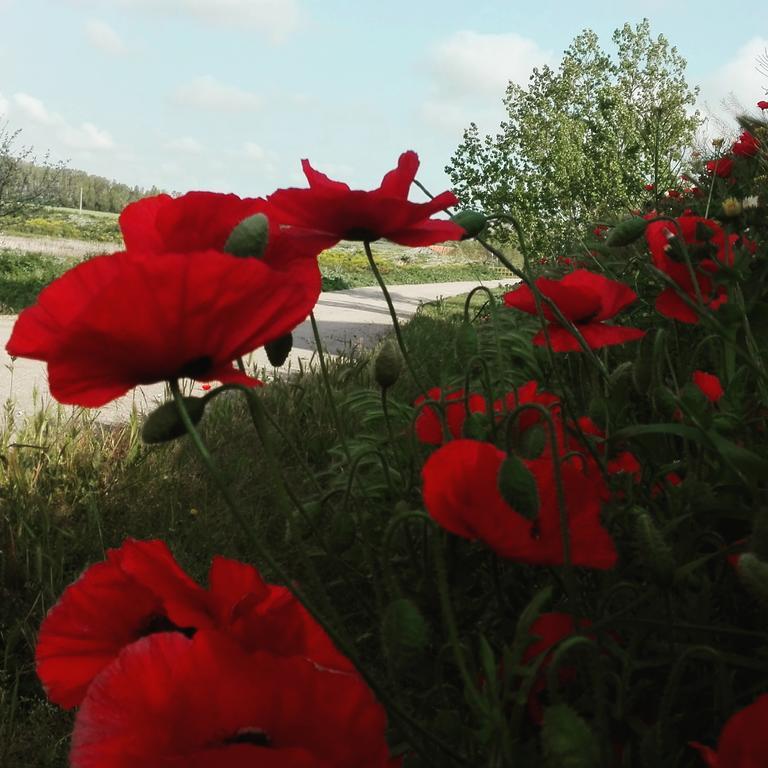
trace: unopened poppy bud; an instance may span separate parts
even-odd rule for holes
[[[642,217],[636,216],[624,220],[620,222],[612,228],[606,240],[607,245],[611,247],[619,247],[628,245],[637,240],[644,234],[648,221]]]
[[[263,214],[259,213],[248,217],[239,223],[231,232],[224,246],[226,252],[239,257],[253,257],[257,258],[262,257],[267,247],[269,231],[268,218]]]
[[[500,467],[497,480],[499,490],[504,500],[517,512],[532,521],[538,514],[539,504],[538,490],[534,476],[521,460],[516,456],[509,454]]]
[[[147,417],[142,428],[142,440],[148,444],[155,444],[169,441],[182,436],[186,434],[186,429],[182,420],[175,401],[168,401],[160,406]],[[199,423],[205,410],[206,402],[203,398],[193,397],[182,397],[183,402],[193,424]]]
[[[451,221],[460,226],[464,229],[466,233],[460,240],[470,239],[478,236],[485,228],[487,224],[487,218],[482,214],[472,210],[464,210],[451,217]]]
[[[635,538],[641,559],[660,584],[668,584],[672,582],[675,569],[675,561],[671,550],[649,513],[642,508],[635,508],[635,523],[634,528]]]
[[[742,205],[740,201],[732,196],[723,201],[722,206],[723,214],[727,217],[733,218],[739,216],[742,211]]]
[[[265,344],[265,350],[270,363],[275,367],[281,367],[285,362],[292,349],[293,343],[293,336],[290,332],[279,338]]]
[[[468,322],[464,322],[457,330],[455,341],[457,355],[462,362],[467,360],[478,354],[479,348],[479,341],[477,332],[474,326]]]
[[[737,562],[737,572],[740,580],[746,589],[762,602],[768,604],[768,564],[758,558],[755,554],[748,552],[740,556]]]
[[[375,360],[374,369],[374,377],[377,383],[382,389],[386,389],[395,384],[399,377],[402,369],[402,359],[399,351],[395,343],[390,340],[384,343]]]
[[[382,622],[381,635],[385,653],[392,661],[401,662],[424,650],[429,642],[429,627],[422,613],[414,602],[405,598],[400,598],[391,602],[384,611]]]

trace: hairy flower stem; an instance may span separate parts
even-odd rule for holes
[[[230,486],[220,472],[191,419],[183,399],[177,380],[171,380],[170,386],[180,417],[197,451],[220,490],[230,511],[257,557],[265,563],[291,593],[307,610],[323,629],[336,646],[354,665],[358,672],[377,698],[397,722],[411,741],[411,745],[416,749],[419,743],[428,742],[440,749],[451,764],[464,767],[465,762],[456,757],[454,749],[440,741],[404,712],[398,703],[394,701],[361,662],[356,649],[348,640],[323,618],[314,601],[299,585],[292,581],[290,575],[255,534],[231,492]]]
[[[414,381],[422,393],[426,394],[427,389],[421,381],[406,347],[392,299],[373,257],[369,241],[365,240],[363,244],[369,265],[382,292],[386,301],[396,337],[397,343],[407,367]]]
[[[348,461],[351,462],[351,453],[347,443],[346,434],[344,427],[339,415],[336,405],[324,355],[322,343],[313,311],[310,315],[310,320],[321,370],[322,377],[326,391],[327,397],[333,420],[340,438],[345,455]]]

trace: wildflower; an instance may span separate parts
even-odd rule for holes
[[[768,110],[768,101],[764,100],[761,100],[757,102],[757,107],[762,110]]]
[[[126,768],[139,765],[150,768],[178,765],[200,768],[259,766],[333,766],[337,768],[397,768],[402,760],[391,760],[385,736],[387,714],[358,675],[328,670],[299,655],[278,655],[262,651],[247,653],[226,635],[204,629],[191,638],[172,633],[154,634],[131,644],[92,683],[76,717],[70,757],[71,768]]]
[[[752,157],[757,154],[760,143],[750,132],[745,130],[742,133],[737,141],[731,146],[731,151],[734,155],[747,158]]]
[[[605,323],[638,298],[636,293],[626,285],[583,269],[578,269],[558,280],[538,278],[535,285],[541,293],[555,304],[565,318],[574,324],[591,349],[639,339],[646,333],[642,330],[611,325]],[[549,321],[547,332],[552,349],[558,352],[581,351],[581,347],[575,336],[557,320],[550,307],[542,303],[543,316]],[[508,306],[530,314],[536,314],[536,304],[532,290],[525,284],[504,295],[504,302]],[[534,338],[534,344],[542,346],[547,343],[543,329]]]
[[[260,382],[233,367],[232,361],[287,333],[306,318],[319,296],[321,280],[315,259],[295,259],[287,270],[274,269],[256,259],[240,259],[215,250],[180,253],[123,252],[98,256],[78,265],[44,288],[35,303],[19,315],[5,349],[12,355],[47,361],[50,393],[61,403],[99,407],[130,391],[134,386],[186,377],[202,382],[237,382],[252,386]]]
[[[723,200],[722,207],[723,213],[726,217],[733,218],[739,216],[742,211],[742,205],[740,201],[732,196]]]
[[[706,171],[711,174],[713,173],[719,177],[723,178],[727,178],[731,175],[733,168],[733,162],[729,157],[724,157],[709,161],[705,165]]]
[[[278,190],[267,197],[266,215],[277,220],[281,226],[301,231],[307,237],[327,248],[342,240],[374,241],[382,237],[406,246],[425,246],[449,240],[460,240],[465,234],[465,229],[451,221],[430,218],[436,213],[458,202],[454,194],[447,191],[424,203],[409,202],[407,196],[419,166],[418,155],[410,150],[400,156],[397,168],[385,175],[379,188],[371,191],[351,190],[347,184],[333,180],[312,168],[308,160],[303,160],[302,165],[310,186],[304,189],[292,188]]]
[[[724,396],[724,390],[718,377],[712,374],[698,370],[697,369],[693,374],[693,382],[710,402],[715,403],[719,401]]]

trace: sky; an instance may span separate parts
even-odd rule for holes
[[[373,188],[406,148],[418,151],[422,163],[418,178],[436,193],[450,186],[444,170],[471,120],[485,132],[494,132],[504,116],[502,101],[507,81],[525,84],[534,66],[557,65],[571,40],[584,28],[592,28],[609,51],[613,29],[649,18],[653,35],[664,34],[688,62],[688,84],[700,86],[699,109],[714,120],[734,121],[722,101],[732,96],[750,110],[766,94],[768,79],[756,70],[756,58],[768,49],[768,2],[744,0],[738,6],[720,2],[676,0],[603,1],[431,0],[0,0],[0,123],[22,131],[17,142],[76,168],[129,184],[181,192],[198,188],[255,197],[285,186],[305,186],[300,160],[307,157],[315,168],[358,188]]]

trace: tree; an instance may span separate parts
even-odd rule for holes
[[[476,123],[471,123],[446,170],[463,205],[514,215],[521,224],[533,255],[546,256],[576,246],[588,223],[638,207],[649,194],[643,187],[652,182],[659,191],[677,185],[683,155],[691,144],[700,121],[698,112],[688,113],[699,89],[690,90],[684,77],[686,62],[663,36],[652,39],[648,19],[633,27],[629,24],[614,32],[615,57],[601,50],[596,33],[586,29],[573,40],[556,71],[547,66],[533,70],[527,88],[509,82],[504,100],[508,116],[497,135],[481,138]],[[497,228],[494,234],[502,240],[511,239],[510,230]]]
[[[55,195],[64,167],[63,163],[51,163],[47,155],[39,162],[30,146],[16,146],[21,130],[9,130],[7,122],[0,122],[0,219],[29,213],[49,201]]]

